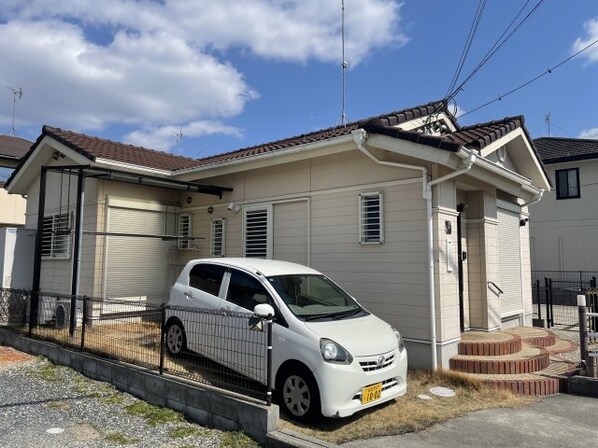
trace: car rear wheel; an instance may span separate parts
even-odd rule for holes
[[[184,328],[182,324],[179,320],[174,320],[168,323],[166,331],[166,342],[167,350],[169,354],[175,356],[181,354],[186,348],[186,336]]]
[[[277,396],[278,395],[281,406],[291,417],[299,421],[310,421],[321,415],[320,398],[319,392],[316,381],[310,371],[304,367],[295,367],[285,371],[280,379]]]

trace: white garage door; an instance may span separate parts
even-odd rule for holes
[[[510,210],[498,208],[497,212],[498,224],[499,285],[503,292],[500,296],[501,312],[501,318],[507,318],[522,312],[521,263],[520,230],[519,221],[521,215]]]
[[[307,210],[308,202],[304,200],[299,202],[279,203],[274,205],[273,212],[273,258],[297,263],[305,265],[308,263],[307,250],[308,252],[307,235]]]
[[[159,238],[148,238],[108,235],[106,278],[106,297],[112,298],[141,297],[153,302],[162,302],[167,301],[169,288],[168,281],[168,264],[176,243],[172,241],[165,241]],[[170,222],[167,230],[166,221],[172,221],[175,217],[163,212],[130,208],[109,207],[109,232],[116,233],[163,235],[167,233],[172,234],[173,230]]]

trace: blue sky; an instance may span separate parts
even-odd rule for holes
[[[341,124],[341,77],[340,0],[243,0],[161,1],[103,0],[101,9],[92,0],[0,0],[0,133],[8,133],[12,125],[13,93],[7,87],[24,89],[16,105],[15,127],[20,137],[35,140],[44,124],[194,157],[202,157]],[[346,0],[346,58],[350,65],[346,77],[346,111],[349,121],[425,103],[445,96],[478,4],[479,0]],[[545,0],[491,60],[466,84],[455,100],[462,114],[511,90],[558,63],[598,37],[598,0]],[[533,138],[547,135],[546,113],[551,113],[551,136],[598,138],[598,43],[584,53],[516,93],[458,120],[465,125],[522,114]],[[488,0],[460,79],[469,73],[525,4],[524,16],[541,0]],[[176,134],[181,131],[183,138],[177,142]]]

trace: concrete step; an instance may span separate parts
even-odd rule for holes
[[[456,355],[449,360],[449,369],[467,373],[490,374],[496,375],[529,373],[545,369],[549,364],[549,353],[545,348],[532,346],[524,343],[522,347],[518,352],[505,355],[496,355],[492,356],[480,355]]]
[[[520,337],[523,341],[536,346],[543,347],[551,346],[555,344],[557,338],[553,332],[549,330],[532,327],[517,327],[505,330],[502,332],[505,333]]]
[[[521,337],[517,335],[501,332],[485,333],[487,332],[470,331],[462,334],[459,346],[459,355],[478,356],[500,356],[507,355],[519,352],[522,347]]]

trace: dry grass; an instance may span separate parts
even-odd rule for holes
[[[435,373],[420,370],[408,372],[408,391],[406,395],[386,404],[354,415],[345,419],[325,419],[309,426],[302,425],[286,420],[281,421],[283,427],[332,443],[342,443],[353,440],[389,435],[395,435],[424,430],[437,423],[443,422],[472,411],[489,408],[515,408],[531,402],[531,400],[504,390],[485,385],[456,372],[439,371]],[[444,386],[456,390],[456,396],[451,398],[438,397],[429,393],[429,389],[434,386]],[[423,400],[417,397],[421,394],[431,396],[432,400]]]

